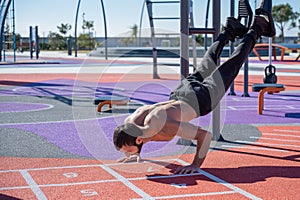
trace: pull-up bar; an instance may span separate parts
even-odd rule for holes
[[[214,34],[216,30],[213,28],[189,28],[189,32],[190,36],[192,34]]]
[[[151,1],[151,3],[180,3],[180,1]]]

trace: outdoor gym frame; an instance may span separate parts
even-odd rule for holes
[[[4,27],[5,23],[9,8],[11,4],[11,2],[14,0],[0,0],[0,20],[1,18],[0,24],[1,22],[0,29],[0,61],[2,61],[2,55],[3,45]],[[14,47],[15,49],[15,46]]]
[[[107,55],[107,28],[106,17],[104,5],[103,0],[99,0],[101,1],[101,6],[103,14],[104,27],[105,37],[104,46],[105,44],[105,58],[107,61],[108,56]],[[76,9],[75,25],[75,40],[74,45],[75,57],[77,57],[78,46],[77,43],[77,25],[78,17],[81,1],[82,0],[78,0],[77,11]]]

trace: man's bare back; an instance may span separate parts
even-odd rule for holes
[[[137,125],[143,132],[143,138],[147,138],[151,141],[168,141],[172,139],[176,136],[178,131],[175,126],[170,126],[171,122],[188,122],[196,117],[196,113],[193,108],[186,103],[182,101],[169,100],[171,101],[160,102],[156,104],[150,105],[146,105],[139,108],[131,115],[125,119],[125,123],[131,123]]]
[[[137,137],[136,144],[144,144],[150,141],[169,141],[173,139],[176,135],[186,139],[193,140],[197,140],[197,147],[195,156],[192,164],[178,169],[175,173],[192,173],[197,171],[204,160],[208,150],[211,139],[211,134],[197,126],[188,122],[197,117],[197,115],[193,108],[186,103],[182,101],[171,100],[171,101],[162,102],[153,105],[149,105],[143,106],[138,109],[131,115],[125,119],[125,124],[133,124],[138,127],[142,131],[142,135]],[[127,155],[134,154],[138,153],[138,147],[124,145],[120,150]]]

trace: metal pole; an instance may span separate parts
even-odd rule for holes
[[[147,7],[149,20],[151,31],[152,50],[153,58],[153,77],[154,79],[158,79],[160,78],[158,74],[157,67],[157,52],[156,43],[154,27],[153,16],[152,6],[152,2],[148,0],[145,2],[147,3]]]
[[[38,26],[35,26],[35,47],[36,55],[36,59],[39,59],[39,43],[38,30]]]
[[[12,0],[8,0],[8,2],[6,6],[4,8],[4,5],[5,1],[1,3],[0,13],[2,17],[1,21],[0,40],[0,61],[2,61],[2,52],[3,48],[4,34],[4,27],[6,18],[9,8],[10,5]],[[5,56],[4,54],[4,58],[5,60]]]
[[[268,39],[269,43],[268,52],[269,59],[268,64],[271,65],[272,65],[272,37],[269,37]]]
[[[212,113],[212,126],[213,140],[221,140],[220,127],[220,104],[218,104]],[[213,35],[213,40],[215,41],[220,32],[220,0],[213,0],[213,27],[215,28],[215,32]],[[220,61],[218,58],[217,65],[219,65]]]
[[[207,29],[208,25],[209,10],[210,4],[210,0],[208,0],[207,5],[206,13],[205,22],[205,29]],[[207,44],[208,46],[207,41],[207,34],[205,34],[204,42],[205,50],[206,52],[207,50]]]
[[[12,5],[13,19],[13,42],[14,56],[13,56],[14,58],[14,62],[16,62],[16,41],[15,26],[15,4],[14,0],[12,0]]]
[[[145,4],[146,4],[145,0],[144,1],[142,8],[140,19],[139,28],[140,26],[139,37],[139,44],[138,42],[139,46],[141,46],[140,42],[141,38],[142,26],[142,21],[144,12]]]
[[[230,16],[234,17],[235,13],[235,0],[231,0],[230,12]],[[230,88],[230,91],[228,95],[236,96],[234,95],[236,95],[234,86],[234,82],[233,82]],[[230,54],[231,56],[234,50],[234,42],[231,42],[230,40]]]
[[[32,26],[30,26],[29,29],[29,39],[30,53],[30,59],[33,59],[33,43],[32,45],[33,41],[33,37]]]
[[[192,53],[193,57],[193,71],[195,71],[197,66],[197,49],[196,36],[194,33],[192,36],[192,41],[193,49]],[[193,29],[194,28],[194,24],[193,9],[193,2],[194,1],[190,0],[189,10],[190,20],[190,25]]]
[[[75,57],[77,57],[77,48],[78,50],[77,41],[77,29],[78,15],[81,1],[82,0],[78,0],[77,11],[76,10],[75,25],[75,34],[74,38],[75,36],[74,45]]]
[[[107,29],[106,18],[104,5],[103,0],[101,0],[101,4],[103,13],[104,26],[105,36],[105,57],[106,61],[108,59],[107,50]]]
[[[189,72],[189,22],[189,1],[185,0],[181,0],[180,3],[180,57],[181,75],[181,79],[183,79],[188,76]]]
[[[242,96],[245,97],[250,97],[249,93],[248,92],[248,76],[249,66],[249,62],[248,58],[247,58],[244,64],[244,92]],[[245,23],[246,27],[248,23],[248,20],[249,19],[245,18]]]

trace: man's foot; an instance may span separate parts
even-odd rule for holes
[[[233,41],[236,37],[241,38],[247,33],[248,29],[243,25],[237,19],[233,17],[228,17],[226,22],[225,31],[228,31],[230,35],[230,40]]]
[[[273,37],[276,33],[275,31],[274,22],[271,14],[272,10],[271,1],[263,0],[261,1],[260,1],[259,5],[255,11],[255,15],[253,23],[251,28],[255,30],[260,36]]]
[[[257,33],[260,36],[273,37],[275,34],[275,30],[273,22],[274,21],[266,16],[262,15],[258,16],[259,15],[255,15],[254,20],[250,28],[250,29],[254,29]]]

